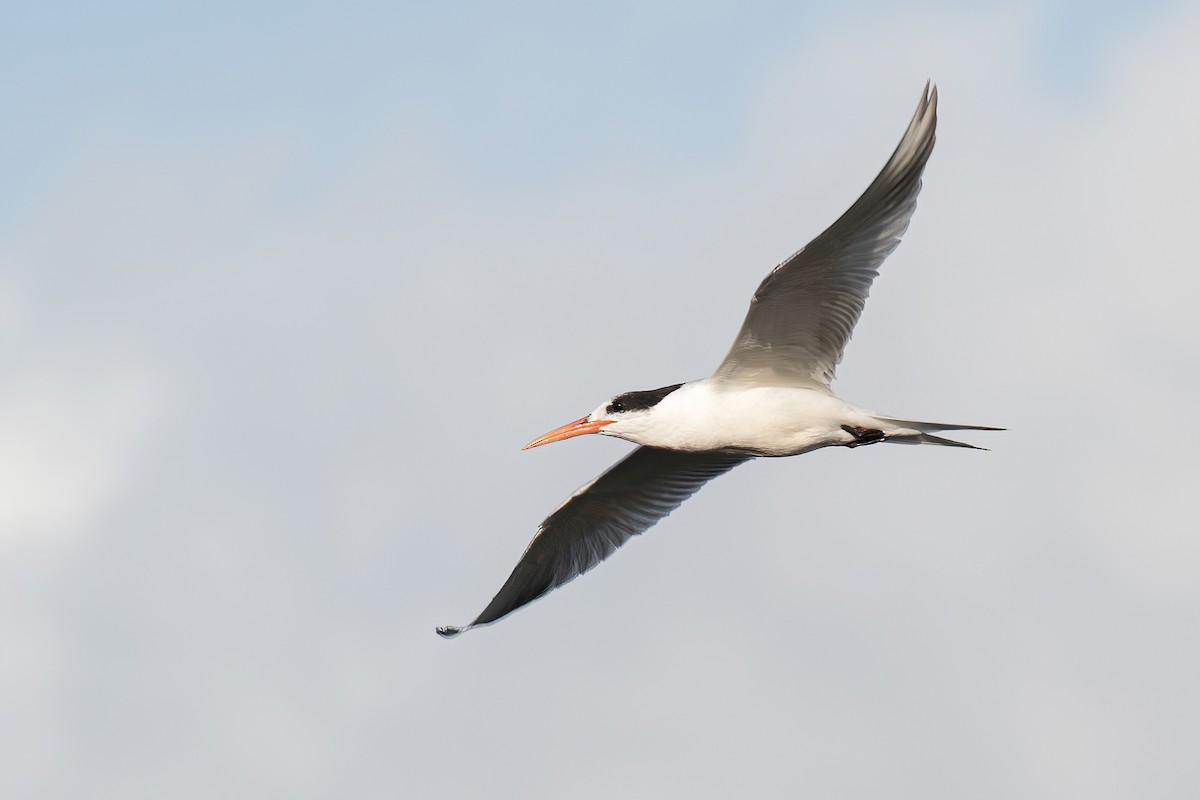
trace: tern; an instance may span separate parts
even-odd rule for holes
[[[586,434],[614,436],[640,445],[632,453],[572,495],[542,522],[515,569],[487,607],[469,625],[436,628],[447,639],[473,627],[490,624],[593,568],[631,538],[650,528],[711,480],[752,458],[793,456],[830,446],[854,447],[885,442],[983,448],[934,435],[947,430],[1004,430],[985,426],[920,422],[879,415],[838,399],[829,386],[882,262],[897,247],[914,211],[924,169],[935,142],[937,90],[927,82],[915,112],[893,155],[863,194],[833,225],[766,275],[751,300],[749,310],[728,354],[710,377],[650,390],[626,392],[607,399],[589,414],[553,430],[527,444],[526,449]]]

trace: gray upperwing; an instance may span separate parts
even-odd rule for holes
[[[474,621],[465,627],[438,627],[438,634],[450,638],[472,627],[491,623],[577,577],[601,562],[632,537],[647,530],[711,480],[747,460],[750,456],[717,452],[696,453],[640,447],[596,479],[577,491],[545,520],[500,591]]]
[[[894,154],[867,190],[835,223],[797,253],[775,268],[759,285],[737,338],[713,377],[738,382],[768,384],[796,384],[827,390],[883,260],[895,249],[915,209],[922,174],[935,142],[937,89],[927,84],[915,113]]]

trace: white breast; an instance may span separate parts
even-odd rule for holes
[[[604,432],[648,446],[690,451],[735,449],[765,456],[794,455],[827,445],[845,443],[848,435],[840,428],[844,424],[860,424],[871,415],[826,393],[805,388],[759,386],[742,388],[705,379],[687,384],[666,397],[642,418],[611,426]]]

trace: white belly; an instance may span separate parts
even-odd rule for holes
[[[875,421],[872,415],[829,394],[804,388],[764,387],[729,390],[718,384],[705,380],[686,385],[664,398],[640,429],[612,430],[613,434],[645,445],[680,450],[707,450],[734,449],[764,456],[789,456],[830,445],[847,443],[854,438],[842,429],[843,424],[870,428]]]

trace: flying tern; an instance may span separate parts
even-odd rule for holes
[[[640,446],[600,476],[578,490],[543,521],[521,559],[495,597],[469,625],[438,627],[437,632],[448,639],[470,628],[491,623],[588,571],[635,535],[646,531],[709,481],[752,458],[793,456],[830,446],[855,447],[884,442],[980,448],[933,434],[950,430],[1003,430],[991,427],[920,422],[879,415],[838,399],[829,386],[882,262],[897,247],[914,211],[923,171],[935,142],[937,89],[927,84],[909,125],[891,158],[859,199],[828,229],[769,273],[751,299],[749,311],[731,349],[711,376],[695,381],[611,396],[590,413],[529,442],[527,449],[585,434],[615,436]]]

